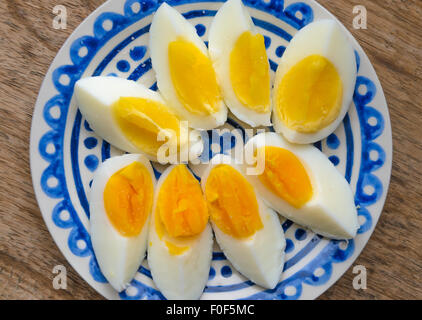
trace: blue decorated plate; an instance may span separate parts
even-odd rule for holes
[[[121,152],[96,136],[78,110],[73,97],[73,86],[80,77],[98,75],[113,75],[139,81],[155,89],[155,81],[147,46],[152,15],[162,0],[118,0],[108,1],[89,16],[74,32],[59,51],[43,82],[34,111],[30,144],[31,166],[34,188],[43,217],[52,236],[68,261],[90,285],[108,299],[159,299],[164,298],[154,285],[146,260],[128,289],[120,293],[115,292],[106,282],[98,267],[90,242],[88,201],[92,176],[101,161]],[[355,239],[348,241],[330,241],[288,221],[282,221],[287,241],[285,266],[282,279],[274,290],[264,290],[237,273],[216,246],[214,251],[212,265],[203,299],[314,299],[330,287],[350,266],[365,246],[377,223],[386,197],[391,170],[392,152],[391,127],[385,98],[377,76],[368,58],[354,38],[349,34],[355,50],[358,72],[353,104],[341,125],[327,139],[316,144],[329,158],[350,183],[354,191],[359,216],[360,228]],[[277,62],[294,34],[305,25],[312,21],[325,18],[334,18],[328,11],[312,0],[300,2],[277,0],[244,0],[256,24],[264,36],[272,70],[276,70]],[[208,27],[222,2],[218,0],[169,0],[196,28],[198,33],[206,42]],[[226,152],[219,144],[206,146],[206,153]],[[220,138],[220,143],[229,138],[232,146],[243,141],[224,133]],[[246,128],[245,124],[230,118],[226,127]],[[201,165],[192,169],[200,176]],[[164,168],[156,166],[157,174]]]

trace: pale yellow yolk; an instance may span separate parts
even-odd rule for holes
[[[205,54],[191,42],[179,37],[178,39],[170,43],[168,49],[169,65],[171,77],[174,86],[178,97],[186,109],[193,114],[202,115],[209,115],[217,112],[220,108],[221,95],[217,82],[215,73],[211,61],[207,55]]]
[[[126,237],[131,237],[136,236],[140,233],[151,210],[153,198],[153,184],[150,173],[144,165],[138,162],[134,162],[113,174],[107,183],[103,193],[104,203],[106,213],[113,227],[122,235]]]
[[[176,116],[164,105],[159,102],[143,98],[125,97],[121,97],[113,107],[113,113],[117,122],[125,135],[133,144],[145,152],[151,155],[156,155],[159,147],[171,137],[175,137],[174,142],[180,144],[181,142],[179,138],[180,134],[180,122]],[[157,136],[160,131],[166,129],[170,133],[165,141],[158,141]]]
[[[189,246],[186,246],[174,244],[170,241],[167,241],[166,239],[165,243],[168,249],[170,254],[173,255],[178,255],[182,254],[189,249]]]
[[[265,113],[269,111],[270,105],[270,80],[269,65],[265,46],[264,37],[260,34],[253,35],[250,31],[246,31],[238,38],[230,55],[230,79],[235,93],[240,102],[246,107],[259,113]]]
[[[318,55],[312,55],[303,59],[290,69],[284,76],[276,92],[276,110],[279,116],[287,127],[293,130],[304,133],[313,133],[331,124],[338,116],[341,108],[342,96],[342,82],[336,68],[329,60],[322,56]]]
[[[277,147],[266,146],[264,151],[265,153],[265,167],[264,171],[259,177],[260,181],[274,193],[294,207],[299,208],[311,199],[313,193],[312,184],[305,168],[299,159],[289,150]]]
[[[185,165],[177,165],[169,174],[160,189],[158,196],[155,216],[156,222],[156,231],[159,237],[167,236],[165,242],[171,254],[181,254],[189,248],[185,245],[180,245],[181,240],[186,240],[201,234],[208,222],[209,216],[207,206],[198,181],[194,178]]]
[[[208,177],[205,188],[205,193],[210,213],[211,220],[225,233],[236,238],[243,238],[251,236],[263,226],[259,213],[259,209],[255,193],[252,186],[237,170],[230,166],[222,164],[217,166],[212,169]]]

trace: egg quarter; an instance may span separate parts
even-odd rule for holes
[[[271,125],[271,112],[272,106],[271,97],[270,68],[265,46],[264,37],[259,33],[241,0],[229,0],[223,4],[212,21],[209,31],[209,53],[221,88],[225,103],[233,114],[242,121],[254,127],[261,125]]]
[[[245,177],[241,167],[237,166],[232,158],[226,155],[219,154],[214,157],[202,176],[201,185],[206,197],[210,213],[211,222],[217,242],[227,258],[238,271],[258,285],[272,290],[279,282],[283,270],[284,262],[285,236],[278,215],[260,199],[254,187]]]
[[[158,182],[154,198],[153,212],[150,224],[148,252],[148,261],[154,283],[167,299],[199,299],[202,294],[208,278],[212,257],[213,235],[208,219],[208,212],[203,194],[198,181],[196,179],[185,165],[172,165],[163,172]]]
[[[128,154],[122,156],[112,157],[103,162],[95,172],[89,198],[90,218],[90,236],[95,256],[101,271],[106,279],[115,290],[120,292],[126,288],[135,275],[145,256],[146,251],[149,222],[155,185],[155,178],[153,170],[148,160],[143,155],[135,154]]]
[[[357,73],[355,54],[349,39],[336,20],[323,19],[310,23],[295,34],[280,59],[276,74],[273,92],[273,107],[272,120],[275,131],[281,133],[290,142],[302,144],[312,143],[324,139],[336,129],[346,114],[352,102]]]
[[[163,161],[167,159],[161,159],[159,152],[162,146],[171,155],[178,161],[183,155],[183,159],[195,159],[202,153],[203,147],[200,133],[184,128],[180,120],[168,106],[159,93],[149,89],[143,85],[134,81],[121,78],[108,76],[89,77],[78,80],[75,85],[75,98],[80,111],[96,134],[117,148],[127,152],[144,154],[150,161]],[[159,134],[163,139],[159,140]]]
[[[152,66],[157,78],[157,85],[165,100],[180,119],[188,121],[190,127],[197,129],[208,130],[223,125],[227,118],[227,109],[222,99],[219,85],[205,44],[197,34],[195,27],[186,20],[178,11],[164,2],[155,13],[151,24],[149,45],[151,56]]]
[[[355,236],[359,227],[357,216],[357,211],[352,190],[348,182],[337,170],[328,158],[318,149],[311,145],[300,145],[290,143],[277,133],[266,132],[256,136],[249,140],[245,146],[254,150],[264,148],[266,152],[258,152],[258,161],[265,164],[262,174],[246,176],[256,188],[257,191],[270,207],[286,218],[306,227],[323,236],[335,239],[351,239]],[[259,135],[265,135],[264,139]]]

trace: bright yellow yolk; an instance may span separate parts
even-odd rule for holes
[[[156,227],[157,233],[161,238],[165,232],[171,237],[178,238],[183,237],[183,238],[195,236],[201,233],[206,226],[209,216],[205,200],[198,182],[189,171],[185,165],[177,165],[169,174],[161,187],[158,195],[156,211]]]
[[[265,147],[265,167],[264,171],[259,177],[262,183],[268,187],[273,192],[294,207],[299,208],[312,198],[313,191],[311,181],[301,161],[289,150],[277,147],[267,146]]]
[[[246,31],[238,38],[230,55],[230,79],[235,93],[237,97],[244,106],[259,113],[264,113],[269,111],[270,105],[270,80],[269,67],[264,40],[264,37],[260,34],[253,35],[250,31]]]
[[[237,170],[230,166],[222,164],[217,166],[212,169],[208,177],[205,188],[205,193],[210,213],[211,220],[225,233],[236,238],[243,238],[251,236],[257,231],[264,227],[260,218],[258,205],[255,193],[252,186]]]
[[[151,155],[156,155],[159,148],[165,141],[157,141],[157,136],[160,131],[166,129],[170,129],[173,134],[177,136],[177,143],[180,143],[179,139],[180,133],[180,123],[177,117],[164,105],[159,102],[142,98],[122,97],[118,101],[113,107],[113,114],[123,132],[131,142],[145,152]]]
[[[313,133],[327,126],[335,120],[339,114],[341,108],[342,96],[342,82],[336,68],[329,60],[322,56],[318,55],[312,55],[303,59],[290,69],[284,76],[277,90],[276,97],[276,109],[279,116],[288,128],[303,133]]]
[[[107,183],[103,193],[105,210],[110,221],[115,229],[122,235],[126,237],[137,236],[141,231],[152,207],[153,195],[153,184],[150,173],[144,165],[138,162],[133,163],[118,171],[111,176]]]
[[[171,78],[177,94],[186,109],[194,114],[201,115],[209,115],[217,112],[220,108],[221,97],[214,70],[210,58],[191,42],[179,37],[178,39],[170,43],[168,48],[169,64]]]

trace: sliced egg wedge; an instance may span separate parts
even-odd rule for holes
[[[226,105],[235,116],[244,122],[254,127],[261,125],[271,125],[270,69],[263,36],[259,34],[241,0],[229,0],[222,5],[212,22],[209,32],[209,53],[214,66]]]
[[[330,238],[339,239],[349,239],[354,237],[359,227],[353,193],[347,181],[337,170],[331,162],[322,152],[312,145],[298,145],[290,143],[276,133],[263,133],[255,136],[249,140],[245,146],[245,154],[256,154],[256,174],[246,176],[256,188],[261,197],[267,202],[269,206],[285,217],[301,225],[308,227],[317,233]]]
[[[246,178],[239,167],[234,164],[234,160],[226,155],[219,154],[214,157],[202,177],[201,183],[207,202],[210,214],[210,218],[217,242],[228,259],[239,272],[260,286],[271,289],[277,285],[283,270],[285,241],[284,235],[278,215],[264,204],[255,191],[253,186]]]
[[[309,24],[295,34],[281,58],[277,70],[273,93],[273,111],[272,122],[276,131],[282,133],[287,140],[294,143],[312,143],[324,139],[336,129],[346,114],[352,102],[357,72],[354,50],[346,34],[335,20],[320,20]]]
[[[159,93],[153,91],[134,81],[108,76],[110,77],[93,77],[83,78],[75,83],[75,95],[78,107],[96,134],[114,146],[126,152],[141,153],[153,161],[161,161],[159,157],[165,158],[171,155],[183,155],[184,159],[195,159],[201,154],[203,147],[200,133],[184,128],[182,123],[167,105]]]
[[[158,181],[156,190],[148,242],[148,262],[154,282],[163,295],[168,299],[200,299],[208,278],[212,256],[213,237],[211,227],[208,222],[209,215],[205,199],[198,181],[184,164],[170,166],[165,170]]]
[[[180,118],[187,121],[192,128],[208,130],[224,124],[227,118],[227,109],[223,102],[216,75],[205,44],[198,36],[194,27],[175,9],[163,3],[156,12],[153,18],[150,30],[150,41],[149,45],[151,54],[152,65],[156,74],[158,88],[169,105]]]
[[[95,172],[90,193],[90,233],[93,249],[101,271],[112,287],[119,292],[126,288],[136,273],[146,254],[149,218],[153,203],[155,180],[153,170],[149,162],[143,155],[129,154],[111,158],[105,161]]]

